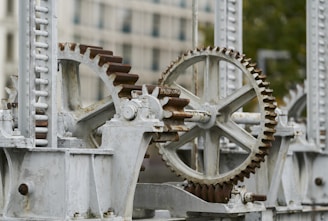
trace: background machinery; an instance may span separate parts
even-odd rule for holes
[[[56,39],[56,1],[46,0],[20,2],[20,55],[19,76],[12,76],[13,86],[7,88],[8,98],[3,100],[0,114],[0,220],[124,220],[141,219],[198,220],[328,220],[328,191],[326,183],[327,152],[326,129],[326,41],[325,35],[327,2],[320,0],[307,2],[308,54],[308,76],[305,89],[299,86],[286,100],[287,106],[278,108],[264,75],[248,57],[236,51],[241,50],[241,1],[229,0],[217,0],[217,24],[216,43],[227,47],[210,47],[188,51],[172,62],[159,78],[158,85],[137,84],[138,75],[130,73],[131,66],[122,62],[122,57],[100,47],[74,43],[58,43]],[[139,172],[149,145],[156,146],[162,158],[170,169],[183,178],[184,182],[150,183],[138,183]],[[102,81],[109,93],[107,97],[87,107],[82,106],[81,87],[79,76],[80,65],[85,65]],[[196,69],[199,74],[200,90],[192,90],[185,82],[186,76],[191,78]],[[307,111],[306,123],[300,110]],[[161,215],[159,211],[167,211]]]

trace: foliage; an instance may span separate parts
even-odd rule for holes
[[[267,60],[267,78],[273,88],[275,96],[280,98],[288,93],[289,86],[303,81],[304,77],[306,61],[306,4],[305,0],[291,1],[278,0],[274,1],[264,0],[243,1],[243,49],[245,53],[252,58],[256,58],[258,49],[288,50],[292,58],[284,61],[280,60]]]
[[[302,83],[305,77],[306,53],[306,4],[305,0],[290,1],[278,0],[273,1],[267,0],[247,0],[243,2],[243,51],[247,56],[252,58],[256,62],[258,50],[263,49],[278,50],[287,50],[290,54],[291,58],[287,60],[267,60],[266,65],[267,78],[270,83],[275,95],[278,99],[287,94],[290,87],[297,83]],[[213,36],[213,27],[205,26],[201,26],[201,30],[205,35],[205,45],[213,45],[213,38],[208,36]]]

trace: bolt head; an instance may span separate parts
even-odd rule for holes
[[[314,181],[317,186],[323,186],[324,185],[324,181],[322,177],[316,177]]]
[[[21,195],[26,196],[29,192],[29,188],[27,184],[23,183],[21,184],[20,185],[18,189],[18,191]]]
[[[123,117],[127,120],[133,120],[136,116],[137,110],[135,106],[131,105],[128,105],[124,107],[122,111],[122,113]]]

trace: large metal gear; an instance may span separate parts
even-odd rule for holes
[[[251,60],[235,51],[229,49],[216,47],[212,48],[208,48],[192,50],[185,53],[170,65],[167,70],[163,73],[159,81],[160,85],[178,88],[181,92],[181,97],[189,99],[190,102],[188,107],[198,112],[202,111],[208,114],[208,119],[201,122],[187,124],[189,131],[180,134],[180,140],[177,142],[170,142],[158,145],[159,151],[163,159],[169,167],[179,175],[196,184],[208,185],[208,189],[213,189],[213,185],[218,184],[223,188],[229,187],[244,179],[244,177],[249,177],[250,173],[254,173],[266,156],[274,138],[275,127],[276,123],[275,104],[275,99],[272,95],[272,90],[268,88],[269,84],[265,81],[265,77]],[[235,90],[232,94],[226,95],[220,94],[218,89],[219,81],[219,72],[221,63],[227,63],[236,67],[243,73],[243,84],[241,88]],[[197,147],[203,149],[203,158],[204,170],[197,170],[189,165],[179,156],[178,151],[185,148],[186,144],[196,139],[203,140],[203,147]],[[227,170],[223,171],[224,166],[220,164],[220,158],[226,149],[221,141],[223,137],[238,146],[243,151],[233,150],[228,150],[228,156],[233,158],[234,152],[238,154],[242,153],[244,157],[239,164]],[[179,78],[183,78],[185,81],[192,76],[184,76],[194,72],[189,70],[193,67],[203,71],[203,87],[198,96],[185,87],[178,83]],[[247,117],[243,119],[243,113],[237,111],[255,101],[259,110],[253,113],[248,113]],[[252,115],[261,130],[254,136],[248,128],[247,121]],[[198,188],[193,185],[192,189]],[[186,81],[181,83],[186,85]]]
[[[74,43],[59,43],[58,48],[58,61],[61,66],[62,78],[62,103],[63,108],[62,115],[64,115],[65,124],[67,128],[62,129],[67,132],[76,137],[88,140],[91,138],[90,144],[94,144],[97,148],[98,144],[94,140],[92,134],[99,127],[116,114],[120,114],[122,101],[132,99],[132,93],[138,94],[142,94],[142,85],[136,85],[139,75],[129,73],[132,66],[122,63],[122,57],[114,56],[112,51],[105,50],[100,47]],[[190,102],[186,99],[180,98],[180,91],[176,89],[164,87],[159,87],[157,97],[160,101],[163,107],[165,113],[163,119],[165,126],[164,133],[155,134],[153,138],[153,142],[160,142],[179,139],[177,132],[186,130],[183,116],[174,114],[182,112],[184,107]],[[80,90],[82,91],[80,81],[79,72],[81,63],[85,65],[97,76],[102,80],[109,94],[107,97],[87,107],[82,107]],[[147,85],[147,90],[151,93],[157,86],[151,85]]]
[[[61,67],[62,85],[62,115],[65,114],[66,128],[63,128],[64,132],[80,138],[89,139],[93,131],[110,119],[119,111],[120,97],[124,96],[133,90],[135,82],[138,80],[138,75],[128,73],[132,67],[127,64],[122,64],[122,57],[114,56],[112,51],[105,50],[100,47],[73,43],[59,43],[58,48],[58,61]],[[87,107],[82,107],[81,90],[88,90],[81,87],[80,78],[80,64],[86,65],[96,75],[101,79],[109,93],[107,97]],[[94,141],[89,143],[97,144]]]

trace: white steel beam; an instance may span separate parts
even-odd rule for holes
[[[214,40],[215,45],[221,47],[225,47],[233,49],[242,53],[242,1],[236,0],[216,0],[215,11],[215,33]],[[242,76],[241,72],[237,70],[233,65],[224,64],[220,65],[220,69],[219,73],[220,77],[220,94],[225,97],[227,95],[233,92],[242,85]]]
[[[307,29],[307,132],[309,141],[313,141],[319,148],[327,148],[327,125],[328,121],[326,111],[327,113],[328,96],[327,77],[328,71],[327,67],[328,61],[328,53],[327,48],[328,44],[327,37],[328,20],[327,18],[328,2],[324,0],[307,0],[307,23],[306,21]]]

